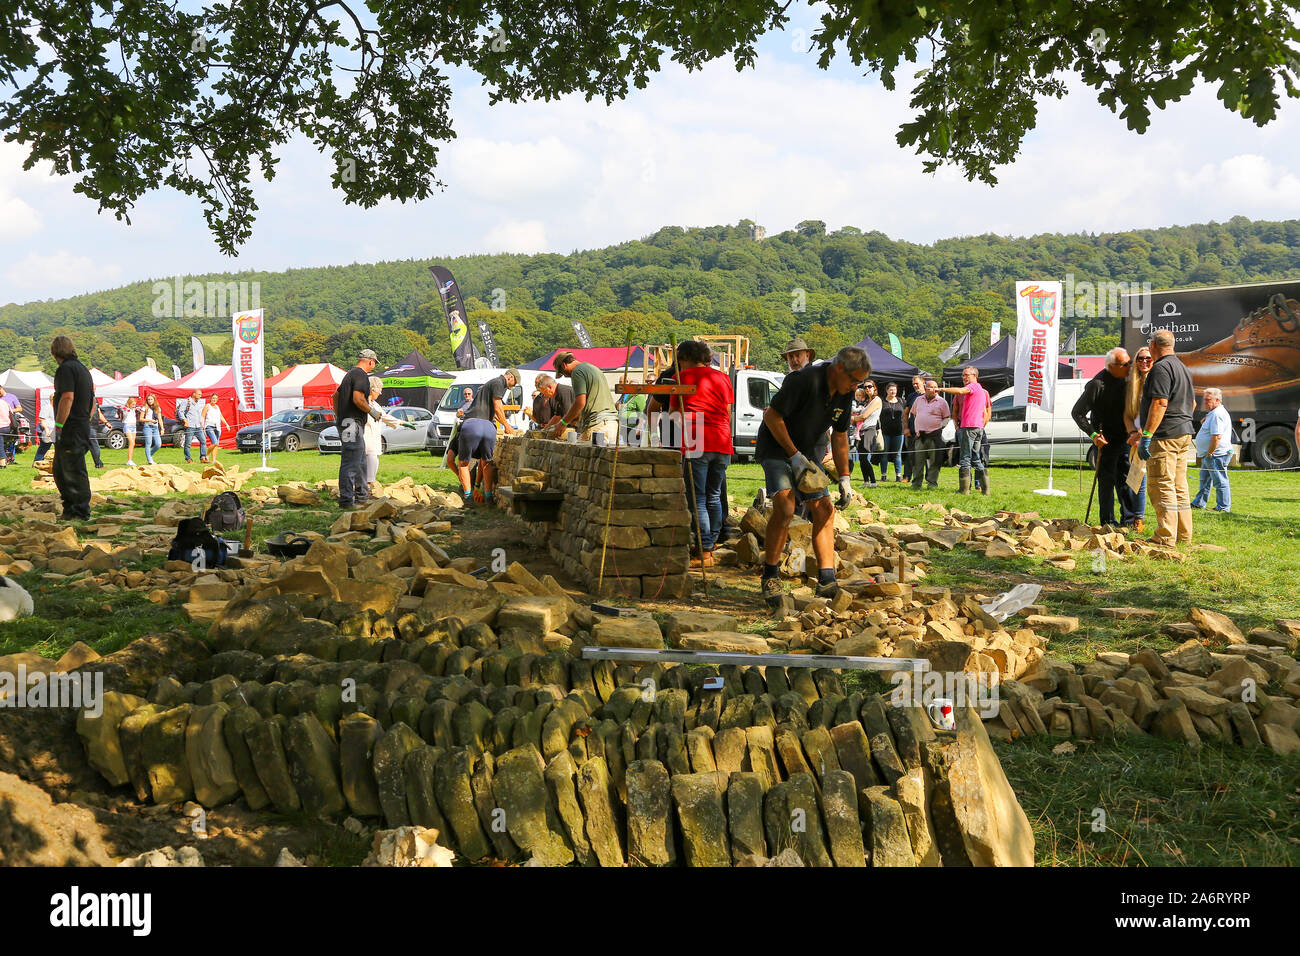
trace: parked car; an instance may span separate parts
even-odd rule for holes
[[[265,434],[269,451],[281,450],[291,452],[318,447],[321,432],[336,422],[334,410],[325,408],[281,410],[265,420]],[[264,427],[262,422],[239,428],[235,435],[236,449],[241,452],[256,452],[261,451]]]
[[[385,413],[407,424],[396,426],[384,424],[381,430],[381,444],[382,454],[404,451],[420,451],[424,449],[426,430],[433,425],[434,418],[433,413],[423,407],[398,407],[385,409]],[[341,454],[337,425],[325,429],[321,432],[318,448],[322,454]]]
[[[97,417],[92,419],[92,423],[98,427],[97,436],[100,444],[117,451],[127,448],[127,442],[122,423],[122,408],[117,406],[101,405],[100,410],[108,421],[107,425],[99,423]],[[165,415],[161,436],[162,444],[179,446],[183,444],[185,424]],[[137,425],[137,445],[143,446],[143,433],[141,427]]]

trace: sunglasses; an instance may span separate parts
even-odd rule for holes
[[[1148,357],[1138,357],[1135,361],[1142,362],[1152,362],[1155,360],[1151,357],[1147,356]]]

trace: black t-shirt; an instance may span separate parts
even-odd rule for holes
[[[557,383],[555,393],[550,399],[539,393],[534,400],[533,407],[534,418],[544,426],[554,416],[563,416],[568,410],[574,399],[572,389],[567,385]]]
[[[364,411],[357,407],[353,399],[353,392],[359,392],[368,398],[370,391],[369,375],[360,366],[355,366],[346,373],[335,395],[335,412],[341,424],[343,419],[352,419],[364,424],[368,417]]]
[[[499,399],[504,400],[509,388],[503,375],[490,380],[480,387],[472,403],[464,415],[465,419],[478,419],[490,421],[494,420],[494,400]]]
[[[53,402],[56,414],[63,394],[73,392],[73,401],[67,418],[64,423],[64,428],[81,426],[88,427],[94,400],[92,377],[84,365],[74,358],[69,358],[60,363],[55,373]]]
[[[845,433],[849,425],[854,394],[852,390],[842,395],[831,395],[828,381],[829,361],[813,363],[787,375],[771,402],[771,407],[783,417],[789,435],[797,450],[811,459],[815,457],[817,448],[825,443],[827,428],[835,432]],[[758,431],[755,453],[759,460],[789,457],[764,423]]]
[[[1168,399],[1168,406],[1158,428],[1154,432],[1154,439],[1165,439],[1194,434],[1192,419],[1195,408],[1195,395],[1191,374],[1176,356],[1169,354],[1156,360],[1146,378],[1140,408],[1140,416],[1143,428],[1148,429],[1149,412],[1153,399]]]
[[[901,400],[895,399],[894,401],[882,400],[882,406],[880,416],[880,425],[881,433],[886,436],[898,436],[904,433],[903,423],[906,407]]]

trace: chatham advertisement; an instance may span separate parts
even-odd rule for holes
[[[1190,370],[1198,395],[1207,387],[1221,388],[1224,402],[1235,422],[1247,443],[1251,442],[1250,434],[1278,439],[1259,451],[1268,455],[1268,460],[1256,462],[1273,468],[1295,463],[1294,443],[1285,433],[1294,429],[1300,397],[1300,280],[1156,292],[1128,297],[1123,301],[1124,326],[1123,344],[1132,355],[1159,329],[1173,332],[1177,356]],[[1287,461],[1282,460],[1284,438],[1289,452]]]

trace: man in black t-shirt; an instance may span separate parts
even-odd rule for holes
[[[503,426],[507,434],[514,434],[515,430],[508,421],[502,405],[510,392],[522,380],[518,370],[511,368],[480,387],[460,426],[457,469],[461,484],[462,496],[466,501],[472,500],[471,463],[476,458],[480,463],[480,472],[483,480],[485,504],[493,500],[496,486],[497,470],[493,460],[497,434],[497,422]]]
[[[1146,377],[1140,409],[1140,419],[1143,428],[1138,447],[1138,456],[1146,461],[1151,500],[1155,509],[1158,527],[1151,539],[1153,543],[1168,545],[1191,543],[1193,528],[1187,473],[1189,453],[1193,444],[1192,416],[1195,409],[1195,393],[1191,375],[1174,353],[1175,340],[1172,332],[1164,328],[1153,335],[1149,344],[1155,362]]]
[[[832,361],[817,362],[788,374],[766,410],[757,438],[755,456],[764,471],[766,491],[772,503],[765,534],[765,552],[761,583],[762,593],[769,607],[779,607],[782,594],[778,571],[797,499],[806,502],[813,525],[813,549],[819,566],[817,596],[835,597],[839,590],[835,580],[834,507],[826,490],[801,492],[800,481],[810,473],[825,476],[814,456],[827,431],[831,430],[831,452],[839,478],[840,502],[845,506],[851,492],[847,433],[855,390],[871,373],[871,364],[864,350],[856,347],[842,348]]]
[[[51,343],[51,353],[58,363],[54,381],[55,440],[52,473],[62,500],[62,516],[66,519],[89,520],[91,493],[85,461],[85,457],[90,448],[90,416],[94,404],[93,381],[89,372],[79,359],[70,337],[59,335]]]
[[[377,365],[377,355],[373,350],[365,349],[359,353],[358,364],[347,372],[335,393],[334,404],[341,447],[339,474],[339,509],[348,510],[368,500],[369,490],[365,474],[364,429],[367,417],[380,420],[381,409],[369,401],[371,373]]]

